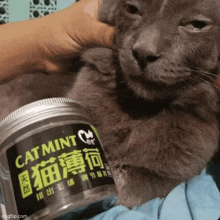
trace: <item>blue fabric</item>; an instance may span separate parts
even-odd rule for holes
[[[200,175],[187,182],[183,183],[174,189],[166,198],[162,199],[157,198],[131,210],[130,210],[125,207],[121,206],[117,206],[110,209],[90,219],[91,220],[136,220],[134,219],[143,220],[218,220],[220,217],[220,193],[211,175],[207,174],[204,170]]]
[[[170,192],[166,198],[162,199],[157,198],[146,203],[138,207],[135,207],[131,210],[130,210],[123,206],[118,206],[112,207],[115,201],[115,199],[103,201],[97,204],[93,204],[86,209],[77,214],[73,212],[59,218],[59,220],[68,220],[72,219],[77,220],[220,220],[220,192],[216,184],[220,183],[212,179],[220,180],[220,165],[213,166],[209,175],[205,170],[198,176],[187,182],[183,183]],[[95,212],[99,213],[103,211],[102,213],[90,218],[88,216],[92,213],[90,212],[96,213]]]

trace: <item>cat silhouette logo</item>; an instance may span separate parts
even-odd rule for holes
[[[89,129],[88,132],[86,132],[83,130],[79,130],[78,133],[79,138],[85,143],[89,145],[95,145],[95,140],[93,136],[93,134]]]

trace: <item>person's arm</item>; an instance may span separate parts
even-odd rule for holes
[[[39,24],[39,20],[34,20],[32,21],[25,21],[14,23],[2,25],[0,27],[0,81],[7,78],[15,76],[20,74],[38,71],[42,71],[45,69],[44,62],[42,62],[42,56],[43,51],[40,51],[38,39],[37,33],[40,39],[43,31],[41,25]]]
[[[61,73],[68,70],[71,65],[71,59],[75,57],[83,46],[90,46],[99,44],[111,47],[114,35],[114,28],[98,21],[97,14],[101,0],[83,0],[65,9],[38,19],[24,21],[7,24],[0,26],[0,81],[12,77],[22,74],[38,72],[55,73]]]

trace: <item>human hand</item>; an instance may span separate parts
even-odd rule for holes
[[[1,68],[0,77],[0,82],[22,74],[41,72],[61,74],[68,71],[74,65],[72,59],[77,56],[82,47],[88,47],[96,45],[103,45],[109,47],[112,45],[114,36],[114,28],[98,21],[98,10],[102,0],[83,0],[61,11],[37,19],[14,22],[0,26],[0,64]]]
[[[98,21],[98,10],[102,0],[81,0],[81,1],[65,9],[45,17],[36,20],[44,25],[45,34],[39,43],[40,48],[44,57],[46,72],[51,73],[61,73],[68,70],[72,64],[71,59],[78,54],[82,47],[90,47],[96,45],[101,45],[109,47],[112,45],[114,36],[114,28],[106,24],[102,23]]]

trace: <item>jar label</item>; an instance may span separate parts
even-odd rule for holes
[[[19,215],[30,215],[54,203],[60,203],[63,205],[63,201],[77,201],[77,195],[81,192],[105,185],[114,184],[111,172],[100,143],[96,129],[92,126],[85,124],[70,124],[51,128],[35,134],[17,143],[6,151],[15,198]]]

